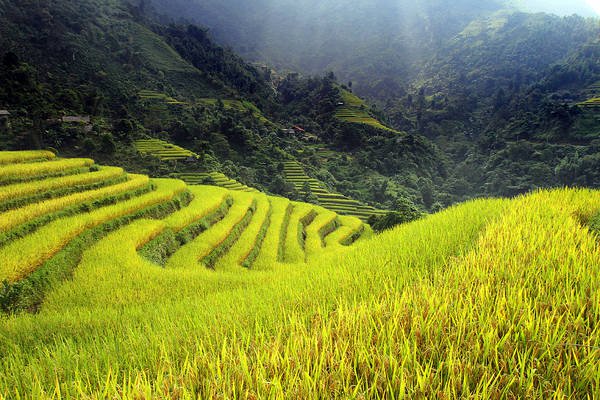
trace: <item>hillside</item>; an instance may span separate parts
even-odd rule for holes
[[[338,119],[380,128],[384,127],[433,141],[425,146],[432,149],[407,161],[408,147],[389,153],[390,144],[370,149],[374,134],[366,130],[358,133],[356,127],[323,125],[325,148],[349,153],[366,147],[359,162],[369,166],[369,171],[359,171],[357,166],[344,165],[342,170],[351,170],[364,181],[373,177],[377,185],[336,186],[337,190],[362,200],[360,193],[374,192],[379,184],[389,188],[399,185],[401,196],[388,196],[381,204],[372,195],[368,200],[373,205],[389,209],[402,196],[428,210],[435,210],[456,202],[479,196],[512,196],[539,188],[572,185],[599,186],[596,141],[599,135],[595,113],[577,104],[594,99],[586,90],[599,81],[597,39],[600,29],[599,20],[563,13],[565,17],[541,13],[529,14],[518,10],[584,10],[582,3],[496,2],[492,1],[422,2],[365,1],[354,7],[346,7],[344,2],[333,0],[315,7],[311,1],[287,2],[260,1],[241,6],[238,0],[217,1],[195,0],[191,1],[153,2],[156,10],[176,19],[183,18],[207,24],[220,42],[230,44],[250,59],[270,63],[282,69],[335,75],[344,87],[336,99]],[[370,100],[369,105],[352,107],[349,92]],[[404,167],[416,162],[417,168],[375,165],[374,161],[395,163],[400,158]],[[280,84],[280,97],[286,100],[290,78],[285,78]],[[353,180],[334,173],[337,182]],[[427,166],[430,158],[436,159],[434,171]]]
[[[418,86],[402,98],[387,104],[386,108],[393,126],[399,126],[410,132],[420,132],[435,142],[452,160],[454,175],[447,183],[463,193],[498,196],[510,196],[543,187],[556,187],[564,185],[581,185],[598,187],[596,149],[594,142],[600,135],[593,114],[583,112],[578,103],[594,96],[588,89],[599,79],[597,38],[590,33],[599,31],[598,21],[574,16],[563,18],[541,14],[495,13],[489,18],[472,23],[423,68]]]
[[[598,365],[598,293],[600,192],[581,189],[541,191],[511,200],[474,200],[369,239],[366,231],[354,246],[342,246],[360,235],[360,221],[340,218],[313,206],[208,186],[186,186],[182,181],[149,179],[94,165],[92,160],[62,160],[47,152],[0,153],[3,214],[1,260],[3,280],[2,306],[11,311],[34,306],[37,312],[2,316],[0,320],[0,394],[10,397],[63,398],[152,398],[277,397],[291,395],[304,398],[419,396],[544,398],[551,392],[570,397],[584,397],[599,390],[595,372]],[[110,183],[109,171],[124,183]],[[85,188],[96,181],[102,188]],[[48,198],[38,198],[43,187]]]
[[[324,179],[329,190],[381,209],[389,209],[400,201],[414,203],[426,209],[414,180],[439,181],[443,179],[443,156],[424,138],[416,133],[399,146],[383,115],[365,104],[360,109],[338,110],[338,104],[351,93],[334,76],[314,77],[291,75],[280,81],[271,78],[269,71],[251,66],[228,49],[215,44],[206,28],[187,24],[163,23],[144,2],[85,0],[75,3],[59,0],[53,4],[6,1],[1,14],[0,110],[10,110],[9,123],[0,122],[0,149],[53,148],[64,156],[88,157],[140,173],[166,177],[176,174],[220,173],[245,185],[299,200],[302,195],[285,181],[282,163],[291,160],[299,162],[313,174],[313,160],[308,157],[314,145],[327,149],[341,161],[340,173]],[[135,141],[157,139],[166,141],[198,155],[196,163],[173,162],[167,157],[160,162],[137,156]],[[393,146],[398,156],[384,169],[372,164],[367,172],[360,160],[388,150]],[[290,136],[287,132],[294,126],[303,126],[305,134]],[[366,144],[370,149],[356,158],[355,148]],[[372,196],[374,184],[383,189],[382,195]],[[348,180],[355,174],[365,175],[364,180]],[[453,199],[452,194],[445,192],[442,198]],[[411,179],[397,179],[398,173]]]
[[[228,44],[248,59],[269,63],[277,68],[313,74],[319,74],[332,69],[345,82],[352,80],[363,94],[366,88],[375,86],[391,94],[418,71],[417,63],[428,58],[440,43],[460,32],[473,19],[499,9],[502,5],[502,1],[486,1],[462,0],[449,3],[431,0],[412,2],[386,0],[382,1],[368,0],[355,3],[350,7],[348,2],[337,0],[323,2],[312,0],[291,1],[260,0],[249,3],[238,0],[175,0],[167,2],[152,0],[152,4],[159,12],[176,19],[184,18],[209,27],[219,42]]]
[[[600,20],[569,14],[577,10],[589,11],[583,0],[425,0],[414,2],[399,0],[0,0],[0,400],[41,399],[464,399],[600,399],[600,69]],[[566,16],[523,12],[529,9],[557,11]]]

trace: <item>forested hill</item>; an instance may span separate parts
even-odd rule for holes
[[[215,43],[207,29],[193,24],[161,21],[147,1],[83,0],[25,1],[3,0],[0,14],[0,110],[10,110],[10,119],[0,119],[0,149],[54,148],[63,156],[92,157],[103,163],[124,166],[130,170],[155,176],[217,172],[255,188],[296,199],[318,202],[316,197],[287,179],[283,166],[297,161],[324,196],[323,203],[333,196],[383,210],[406,204],[412,210],[413,202],[429,208],[447,169],[445,158],[429,140],[418,134],[408,134],[388,127],[380,109],[374,109],[352,94],[350,88],[337,82],[334,73],[312,78],[297,74],[281,75],[268,69],[251,66],[232,51]],[[137,139],[158,139],[181,146],[186,154],[198,154],[198,161],[172,162],[142,156],[135,145]],[[446,192],[436,209],[461,199]]]
[[[119,108],[141,87],[161,87],[185,96],[211,97],[242,94],[247,95],[260,94],[257,98],[266,97],[265,84],[257,72],[232,53],[212,43],[204,30],[192,27],[174,26],[162,28],[155,25],[142,9],[125,1],[113,0],[50,1],[4,0],[0,9],[0,48],[5,52],[10,52],[14,62],[24,61],[37,70],[33,73],[42,83],[52,87],[52,93],[42,93],[42,97],[47,99],[50,107],[77,108],[79,103],[85,105],[89,113],[95,107]],[[192,51],[195,57],[189,57]],[[14,100],[0,99],[9,102]]]
[[[560,10],[560,7],[540,7],[532,2],[523,1],[477,0],[443,1],[426,0],[417,2],[384,0],[368,0],[357,2],[342,0],[317,1],[313,0],[290,1],[262,0],[248,2],[237,0],[174,0],[168,1],[146,0],[155,6],[157,11],[177,20],[186,19],[208,26],[218,41],[232,46],[246,58],[257,61],[263,61],[280,68],[309,73],[321,73],[332,70],[344,81],[352,80],[357,93],[380,99],[393,98],[417,81],[424,67],[450,50],[469,52],[487,40],[484,36],[470,38],[466,48],[460,38],[466,33],[470,35],[481,30],[491,19],[496,30],[507,29],[519,34],[528,30],[540,33],[551,31],[546,42],[529,48],[528,56],[538,57],[543,54],[545,63],[536,65],[542,68],[565,57],[563,43],[581,43],[581,35],[575,39],[568,31],[580,29],[578,25],[588,25],[580,19],[568,18],[560,23],[556,17],[517,13],[521,17],[511,17],[507,27],[497,13],[514,14],[518,7],[528,10]],[[560,36],[556,48],[546,51],[542,47],[553,43],[552,36]],[[502,38],[517,46],[520,39],[505,34]],[[598,32],[582,29],[587,36],[584,41]],[[508,57],[507,61],[518,63],[521,58]],[[583,4],[578,9],[586,9]]]
[[[536,188],[569,185],[600,186],[597,116],[600,95],[599,20],[517,12],[496,1],[427,1],[418,3],[364,0],[355,8],[342,1],[249,2],[196,0],[161,2],[145,0],[63,0],[29,1],[2,0],[0,10],[0,110],[11,110],[9,130],[0,125],[0,146],[5,149],[54,148],[65,155],[90,157],[158,177],[177,173],[218,172],[252,187],[289,197],[318,202],[318,198],[286,177],[286,164],[298,162],[315,190],[347,196],[378,209],[413,208],[414,203],[429,212],[472,197],[520,194]],[[150,138],[173,143],[199,156],[199,164],[164,163],[138,156],[134,140]],[[228,38],[239,38],[238,49],[248,56],[305,71],[323,71],[320,77],[253,66],[225,46]],[[78,127],[62,121],[62,116],[91,117],[90,124]],[[208,30],[189,21],[210,22]]]
[[[267,62],[277,67],[308,73],[321,73],[332,69],[344,82],[351,79],[359,91],[370,82],[376,82],[382,86],[404,82],[418,71],[418,64],[432,55],[441,43],[462,31],[469,22],[478,17],[498,10],[501,6],[499,1],[456,0],[451,2],[427,0],[417,2],[381,0],[352,1],[342,0],[319,1],[315,0],[259,0],[255,1],[225,0],[150,0],[158,11],[177,20],[184,18],[208,26],[220,42],[231,45],[248,59]]]
[[[600,49],[598,41],[599,23],[597,19],[585,19],[578,16],[562,17],[540,14],[498,12],[486,18],[474,21],[425,64],[416,83],[412,85],[407,94],[387,102],[386,110],[392,117],[393,124],[409,131],[418,131],[435,141],[456,163],[454,185],[462,187],[463,192],[498,195],[513,195],[540,187],[571,185],[599,186],[597,142],[600,136],[593,99],[597,97],[596,82],[600,81]]]
[[[152,1],[158,11],[171,18],[203,21],[221,42],[230,44],[247,57],[302,71],[334,71],[342,82],[352,83],[354,92],[377,103],[389,118],[387,122],[392,128],[427,137],[436,143],[449,159],[450,176],[434,184],[439,195],[433,197],[443,205],[456,199],[482,195],[514,195],[541,187],[568,185],[600,186],[597,141],[600,137],[597,122],[600,73],[598,52],[599,20],[575,15],[565,16],[522,12],[518,10],[565,11],[557,2],[542,5],[532,1],[422,1],[415,5],[405,1],[371,0],[350,3],[342,0],[332,0],[316,3],[308,0],[291,2],[262,0],[255,2],[194,0]],[[568,9],[589,10],[581,1]]]

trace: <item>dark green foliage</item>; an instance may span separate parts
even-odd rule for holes
[[[369,223],[375,232],[381,232],[392,228],[396,226],[422,218],[424,214],[416,206],[406,199],[402,199],[401,201],[398,201],[394,210],[382,216],[373,216],[369,219]]]
[[[345,246],[349,246],[352,244],[362,236],[365,230],[366,229],[364,224],[360,226],[361,227],[341,242],[341,244]]]
[[[511,196],[541,187],[564,185],[599,186],[597,110],[575,105],[600,94],[595,82],[600,81],[598,22],[588,19],[500,11],[503,2],[474,0],[405,2],[368,0],[349,8],[336,1],[309,8],[304,1],[295,3],[260,0],[252,2],[175,0],[166,2],[81,0],[31,1],[3,0],[0,15],[0,109],[11,109],[11,120],[0,125],[0,149],[57,147],[65,156],[91,156],[104,163],[120,165],[137,172],[163,177],[175,172],[219,171],[249,186],[298,199],[298,194],[282,179],[277,164],[295,158],[332,190],[382,209],[391,209],[403,197],[431,212],[476,196]],[[200,160],[194,163],[166,162],[138,157],[130,142],[143,137],[160,137],[200,154]],[[361,110],[402,133],[398,134],[362,124],[340,122],[334,115],[340,106],[340,87],[372,100]],[[247,57],[321,76],[305,78],[298,73],[283,74],[265,66],[250,65],[225,46],[228,42]],[[58,123],[58,116],[91,115],[91,126]],[[264,27],[263,13],[271,9],[270,26]],[[288,133],[293,126],[300,126],[305,132]],[[190,21],[203,22],[209,29],[192,25]],[[140,92],[159,94],[144,98]]]
[[[167,228],[160,234],[141,248],[138,253],[155,264],[164,266],[168,258],[173,254],[181,247],[181,243],[177,239],[176,234],[171,229]]]
[[[306,233],[306,227],[313,222],[317,215],[316,211],[312,208],[307,215],[300,219],[298,226],[298,230],[297,237],[298,235],[298,240],[303,250],[305,249]]]
[[[326,236],[335,231],[340,226],[340,222],[338,218],[336,218],[321,228],[318,233],[321,240],[322,245],[324,248],[326,244],[325,241]]]
[[[155,32],[165,38],[166,42],[176,50],[179,54],[211,79],[221,81],[232,87],[242,94],[262,105],[267,105],[273,91],[269,91],[263,76],[254,68],[247,64],[230,50],[215,45],[209,35],[207,30],[194,25],[177,25],[171,24],[167,26],[158,25],[154,27]]]

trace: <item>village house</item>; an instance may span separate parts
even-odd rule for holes
[[[93,126],[91,123],[91,117],[89,116],[62,116],[59,121],[63,123],[71,124],[75,124],[82,125],[83,127],[83,131],[87,133],[91,132],[93,130]]]
[[[8,110],[0,110],[0,127],[6,129],[8,129],[9,125],[10,113]]]
[[[74,123],[89,124],[91,120],[90,116],[64,116],[61,118],[61,122],[66,123]]]

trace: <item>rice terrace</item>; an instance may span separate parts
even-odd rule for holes
[[[49,152],[0,152],[2,231],[0,250],[3,312],[10,314],[3,318],[0,386],[7,397],[31,393],[35,398],[106,397],[133,398],[147,397],[202,398],[250,396],[335,397],[342,392],[384,397],[405,393],[409,397],[467,394],[478,397],[541,397],[552,387],[567,396],[598,391],[600,345],[598,273],[600,268],[598,233],[600,222],[600,193],[588,190],[542,191],[512,200],[475,200],[375,237],[361,221],[306,204],[260,194],[240,192],[212,186],[189,186],[175,179],[150,179],[81,159],[59,159]]]
[[[600,0],[330,0],[312,1],[251,0],[0,0],[0,400],[242,400],[600,399]]]

